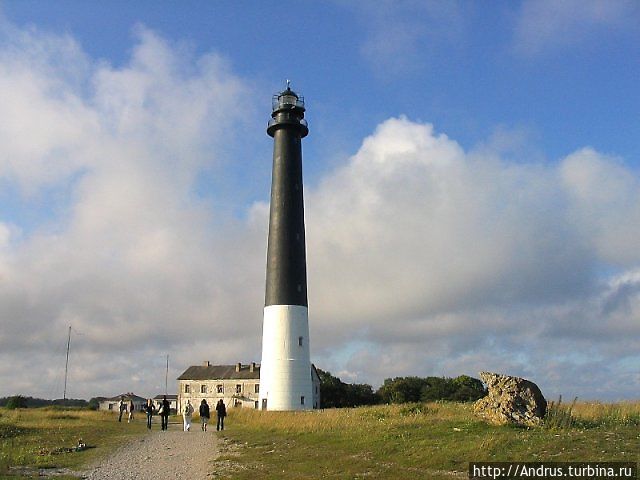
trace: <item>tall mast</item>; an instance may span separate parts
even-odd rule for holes
[[[169,360],[169,356],[167,353],[166,358],[166,363],[165,382],[165,395],[167,395],[168,389],[168,378]]]
[[[68,370],[69,352],[70,348],[71,326],[70,324],[68,331],[68,339],[66,355],[65,374],[64,385],[63,400],[66,400],[67,378],[68,372]]]

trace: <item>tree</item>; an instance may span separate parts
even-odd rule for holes
[[[481,380],[466,375],[462,375],[453,379],[453,382],[456,387],[456,391],[453,399],[459,401],[474,401],[484,397],[487,393]]]
[[[345,392],[344,389],[344,385],[339,378],[332,376],[330,372],[326,372],[318,368],[317,370],[320,380],[321,402],[321,408],[330,408],[341,407]]]
[[[321,408],[330,408],[353,407],[364,405],[370,405],[378,403],[378,399],[371,386],[367,384],[347,384],[341,381],[340,378],[333,376],[330,372],[326,372],[320,369],[317,369],[321,384]]]
[[[9,398],[6,404],[6,408],[9,409],[27,408],[27,398],[21,395],[17,395]]]
[[[346,384],[346,392],[349,405],[350,406],[373,405],[379,403],[379,399],[373,390],[372,386],[368,384]]]
[[[421,392],[421,400],[424,401],[447,400],[453,400],[456,389],[456,387],[450,378],[438,377],[427,377],[425,380],[425,385]]]
[[[398,377],[391,379],[386,379],[378,391],[378,394],[384,403],[398,403],[417,402],[421,401],[421,392],[426,383],[426,379],[415,377]]]
[[[464,375],[454,379],[443,377],[399,377],[386,379],[377,393],[384,403],[392,403],[423,402],[440,400],[463,401],[474,401],[486,395],[484,387],[480,380]]]

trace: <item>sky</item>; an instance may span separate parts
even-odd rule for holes
[[[305,99],[310,133],[303,141],[311,362],[347,381],[379,386],[385,378],[401,376],[455,376],[490,371],[525,377],[537,383],[545,396],[610,401],[639,398],[640,378],[640,6],[636,1],[564,0],[484,2],[460,1],[256,1],[21,1],[0,1],[0,394],[62,398],[68,329],[71,325],[67,397],[111,396],[130,391],[146,397],[165,392],[165,365],[169,356],[169,393],[176,391],[176,377],[191,365],[260,362],[272,143],[266,132],[273,94],[284,89],[286,78]]]

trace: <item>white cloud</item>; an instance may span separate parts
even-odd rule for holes
[[[548,0],[525,0],[522,4],[516,20],[514,36],[516,50],[522,54],[533,55],[560,48],[570,47],[584,42],[591,38],[596,38],[600,33],[608,34],[637,30],[640,17],[640,9],[637,2],[630,0],[609,1],[605,0],[566,0],[562,1]]]
[[[171,354],[171,380],[189,365],[208,359],[214,362],[259,361],[268,208],[263,202],[249,206],[246,220],[236,220],[194,192],[201,170],[219,162],[227,143],[239,139],[252,94],[215,53],[199,57],[140,26],[130,60],[118,67],[89,59],[71,39],[30,31],[0,48],[0,70],[4,72],[0,118],[17,117],[21,124],[0,123],[0,178],[23,195],[57,202],[48,192],[62,185],[63,207],[39,224],[23,231],[18,221],[0,220],[0,396],[16,393],[59,397],[68,324],[73,326],[69,395],[90,397],[132,390],[144,395],[164,390],[164,355]],[[640,295],[638,286],[640,195],[637,173],[618,160],[589,149],[580,150],[553,164],[534,161],[503,159],[504,142],[497,137],[470,153],[432,126],[399,117],[382,122],[351,158],[306,191],[310,305],[313,359],[319,367],[348,373],[359,381],[380,382],[385,376],[477,374],[477,370],[492,369],[530,376],[552,391],[586,392],[589,385],[577,380],[580,373],[601,365],[608,378],[598,396],[631,395],[639,386],[628,365],[637,366]],[[602,272],[609,267],[620,273],[608,279]],[[617,375],[629,382],[622,387],[614,382]]]
[[[318,297],[336,299],[335,305],[349,305],[348,314],[359,312],[363,318],[386,318],[393,314],[414,315],[435,314],[462,307],[477,307],[499,303],[526,302],[579,292],[588,283],[589,265],[584,265],[585,254],[571,237],[576,234],[567,226],[567,208],[557,176],[543,166],[510,164],[468,157],[456,143],[443,135],[435,135],[431,126],[415,124],[401,117],[387,121],[367,140],[349,164],[330,176],[308,197],[309,237],[312,262],[321,279]],[[345,285],[330,280],[332,276],[348,279]],[[402,292],[402,306],[397,305],[398,292]],[[330,309],[332,305],[322,301],[322,309]]]
[[[2,224],[0,247],[0,286],[1,351],[15,359],[14,366],[31,364],[33,357],[46,364],[69,324],[82,335],[74,345],[75,371],[82,365],[83,387],[77,395],[105,394],[103,366],[144,368],[147,357],[169,352],[186,365],[196,353],[217,351],[221,359],[231,355],[246,333],[236,327],[240,319],[255,318],[251,337],[259,344],[260,288],[245,288],[263,277],[259,266],[263,251],[246,241],[247,248],[229,248],[246,233],[227,223],[223,235],[215,231],[218,216],[193,191],[198,172],[215,164],[250,110],[248,90],[215,53],[195,58],[185,47],[174,46],[140,26],[130,62],[121,67],[90,61],[71,39],[32,31],[18,35],[19,40],[0,50],[2,81],[0,177],[21,187],[18,192],[48,200],[47,189],[71,182],[61,215],[47,220],[13,242],[10,232],[20,227]],[[39,378],[23,379],[34,394],[41,393]],[[206,349],[189,348],[203,335],[211,340]],[[124,379],[114,372],[112,385],[125,390]],[[238,351],[248,355],[253,349],[250,341]],[[13,380],[2,384],[21,386]]]
[[[593,244],[601,260],[623,268],[630,264],[637,264],[640,260],[640,254],[637,247],[640,236],[640,179],[638,172],[625,167],[619,160],[601,155],[591,149],[586,148],[572,154],[565,159],[561,167],[561,175],[571,201],[571,215],[577,227],[582,230],[581,237]]]
[[[310,299],[314,344],[337,370],[347,357],[348,371],[365,372],[377,381],[400,372],[419,374],[456,374],[456,367],[473,376],[481,369],[510,369],[513,373],[537,376],[553,390],[562,392],[562,385],[545,376],[556,359],[563,358],[567,349],[591,350],[593,357],[616,364],[619,356],[629,359],[635,355],[640,314],[635,308],[617,307],[638,301],[636,288],[613,288],[599,282],[599,270],[604,264],[630,270],[640,263],[640,254],[632,247],[640,241],[637,173],[618,161],[589,149],[578,151],[557,163],[505,162],[489,145],[468,154],[447,136],[435,133],[432,125],[418,124],[401,117],[383,122],[347,164],[328,175],[316,189],[307,192],[307,216]],[[557,374],[568,391],[583,392],[570,376]],[[364,347],[349,347],[351,340],[365,343]]]

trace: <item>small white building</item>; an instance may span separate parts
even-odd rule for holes
[[[201,400],[205,398],[213,414],[217,401],[221,398],[227,407],[259,408],[260,365],[255,363],[244,365],[240,363],[233,365],[212,365],[207,361],[200,366],[190,366],[183,374],[178,377],[178,411],[181,411],[188,398],[197,413]],[[319,408],[320,402],[320,379],[314,366],[312,366],[313,396],[313,408]]]
[[[173,414],[177,412],[178,395],[172,394],[167,394],[166,398],[170,405],[170,412]],[[166,395],[158,395],[153,398],[153,402],[157,411],[158,411],[165,396]]]
[[[123,399],[126,407],[125,411],[128,413],[130,401],[133,400],[134,406],[134,412],[138,412],[144,409],[148,400],[131,392],[123,393],[123,394],[108,398],[104,398],[99,401],[99,410],[103,410],[117,412],[119,413],[119,404],[121,399]]]

